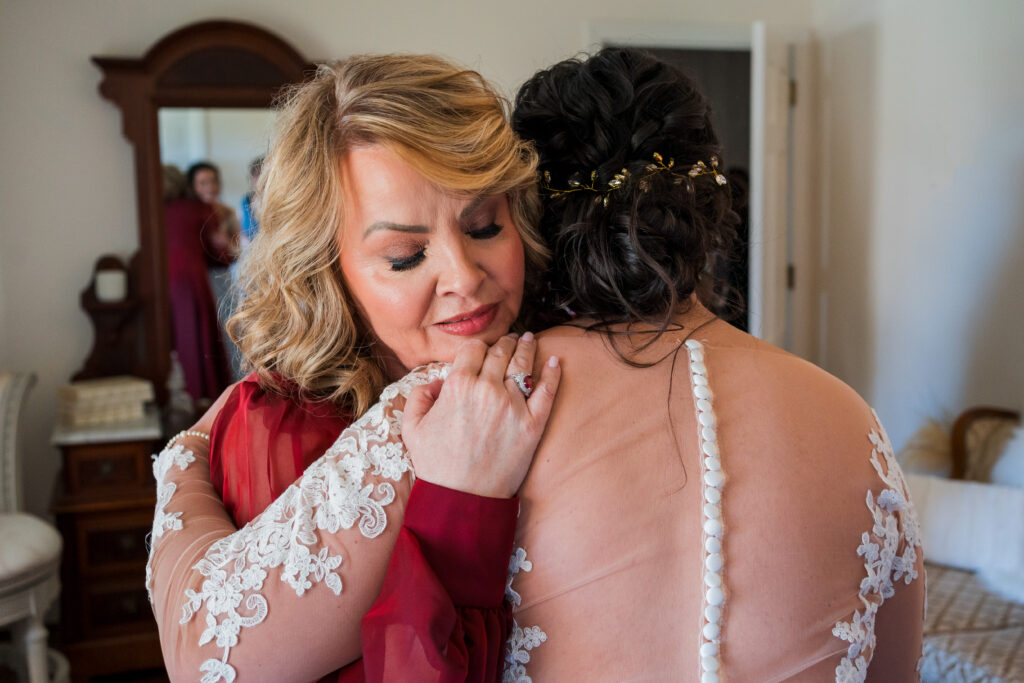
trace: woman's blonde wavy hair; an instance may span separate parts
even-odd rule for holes
[[[548,251],[535,230],[540,209],[536,188],[536,153],[513,133],[508,121],[508,105],[479,74],[432,55],[363,55],[320,67],[313,79],[290,90],[281,103],[273,142],[265,160],[259,184],[261,202],[260,227],[242,266],[236,311],[227,324],[229,334],[265,387],[282,393],[298,390],[304,397],[332,402],[360,416],[373,403],[386,382],[383,365],[357,316],[357,307],[345,287],[339,264],[338,232],[343,216],[341,159],[354,145],[386,144],[423,175],[443,189],[468,196],[506,194],[525,249],[528,292],[547,263]]]

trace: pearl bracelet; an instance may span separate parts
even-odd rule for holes
[[[184,430],[171,437],[164,449],[170,449],[179,438],[188,436],[200,438],[209,441],[210,438],[208,434],[202,432],[191,430]]]

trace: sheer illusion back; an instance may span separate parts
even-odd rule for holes
[[[614,353],[605,337],[572,328],[556,328],[541,335],[539,359],[557,354],[565,370],[552,417],[520,496],[521,511],[506,593],[515,608],[515,622],[504,655],[504,681],[631,681],[914,680],[921,647],[924,583],[917,522],[887,439],[874,414],[848,387],[820,370],[719,322],[711,322],[686,339],[690,328],[661,337],[640,360],[663,360],[648,368],[631,368]],[[237,531],[211,483],[208,461],[179,444],[166,448],[154,464],[158,493],[147,579],[171,678],[203,676],[205,680],[312,680],[354,660],[360,655],[360,619],[379,593],[412,488],[411,464],[400,437],[404,400],[413,387],[446,376],[446,365],[421,368],[383,391],[380,402],[346,429],[294,484],[243,528]],[[401,618],[381,633],[408,633]]]
[[[865,680],[907,680],[913,680],[921,646],[923,573],[916,521],[885,434],[871,410],[844,384],[813,366],[719,322],[711,322],[684,342],[688,331],[666,334],[644,353],[644,359],[662,361],[649,368],[634,368],[621,361],[604,337],[566,326],[541,334],[541,357],[554,354],[563,360],[564,376],[551,421],[521,493],[522,508],[508,595],[518,604],[505,681],[610,680]]]

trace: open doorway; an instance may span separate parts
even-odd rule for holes
[[[678,23],[593,22],[588,28],[592,45],[621,45],[648,50],[680,67],[695,78],[711,100],[715,126],[725,145],[725,166],[746,172],[749,178],[747,199],[740,212],[745,213],[748,237],[735,265],[735,287],[742,293],[746,314],[734,321],[750,333],[780,347],[787,348],[791,281],[788,259],[791,207],[803,198],[790,196],[791,177],[792,66],[789,57],[794,41],[806,41],[808,36],[769,31],[763,22],[756,21],[748,25],[701,25]],[[731,179],[735,191],[742,182],[742,177]]]
[[[694,80],[711,105],[712,124],[723,148],[722,160],[733,197],[734,208],[740,217],[737,240],[733,253],[721,263],[712,264],[718,284],[716,293],[715,312],[732,324],[747,332],[749,328],[747,303],[749,294],[749,214],[747,209],[749,188],[751,149],[751,55],[750,49],[697,49],[633,46],[647,51],[677,68]]]

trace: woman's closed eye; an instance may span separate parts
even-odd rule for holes
[[[410,271],[424,261],[426,257],[426,247],[420,247],[414,252],[407,255],[398,255],[385,257],[390,266],[390,270],[394,272]],[[503,226],[495,222],[478,228],[468,230],[464,233],[473,240],[484,240],[493,238],[502,233]]]
[[[495,222],[491,222],[490,224],[483,227],[467,231],[467,234],[473,239],[487,239],[492,238],[500,234],[503,229],[503,226]]]
[[[390,267],[392,271],[398,272],[410,270],[420,264],[425,258],[425,248],[421,248],[410,256],[394,257],[387,257],[387,261],[390,263]]]

